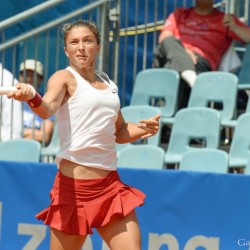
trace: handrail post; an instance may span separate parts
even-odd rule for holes
[[[73,11],[70,13],[50,22],[45,24],[25,33],[18,36],[9,40],[4,43],[0,44],[0,52],[15,45],[24,40],[38,34],[56,26],[57,25],[59,25],[64,22],[70,20],[70,19],[83,13],[91,10],[107,2],[109,0],[97,0],[97,1],[82,7],[75,11]]]
[[[1,22],[0,23],[0,31],[5,29],[10,26],[15,24],[16,23],[24,20],[42,11],[59,4],[65,1],[66,0],[49,0],[44,3],[38,5],[34,7],[20,13]]]
[[[100,29],[100,33],[102,44],[101,49],[99,55],[98,65],[98,69],[104,71],[104,72],[108,72],[109,68],[109,64],[107,63],[108,61],[110,48],[109,47],[109,31],[110,33],[108,16],[109,8],[109,2],[107,2],[103,4],[100,9],[100,18],[98,23],[99,23],[102,25],[98,28]]]
[[[112,8],[112,14],[110,10],[110,20],[113,21],[113,35],[112,40],[114,44],[113,59],[113,76],[114,82],[118,83],[119,62],[119,51],[120,33],[120,0],[116,0],[116,6],[113,10]]]

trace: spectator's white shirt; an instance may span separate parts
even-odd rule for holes
[[[5,141],[5,140],[21,138],[22,136],[22,106],[21,102],[13,100],[14,99],[9,99],[4,95],[5,96],[0,96],[0,109],[1,107],[0,116],[0,122],[1,126],[0,137],[0,141]],[[4,87],[16,85],[15,84],[17,83],[17,79],[15,79],[12,73],[7,70],[2,68],[2,64],[0,62],[0,86],[6,86]]]

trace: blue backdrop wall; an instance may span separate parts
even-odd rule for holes
[[[146,193],[145,205],[137,209],[142,236],[142,250],[248,250],[250,246],[250,176],[231,174],[216,174],[185,172],[173,170],[159,170],[119,169],[120,176],[124,182],[140,189]],[[54,164],[44,164],[5,162],[0,162],[0,250],[32,249],[43,250],[49,250],[49,229],[35,218],[35,214],[49,205],[49,192],[52,186],[55,174],[57,170]],[[94,233],[87,241],[83,250],[102,250],[107,249],[98,235]]]

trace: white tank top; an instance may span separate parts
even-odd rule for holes
[[[70,67],[65,69],[68,70],[73,74],[76,79],[77,85],[76,91],[70,99],[60,107],[56,115],[57,116],[60,142],[60,152],[57,157],[57,162],[59,163],[61,159],[66,159],[82,165],[109,170],[116,170],[117,166],[115,134],[116,130],[115,125],[120,107],[120,101],[118,95],[118,88],[113,82],[109,80],[106,74],[97,70],[95,74],[107,84],[107,88],[102,90],[96,89],[92,86],[77,72]]]

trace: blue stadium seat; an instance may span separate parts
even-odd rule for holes
[[[158,106],[161,111],[163,118],[171,117],[175,114],[177,107],[179,87],[179,83],[180,77],[177,71],[169,69],[163,68],[153,68],[151,69],[146,69],[141,71],[137,74],[132,94],[131,99],[130,106],[137,105],[143,105]]]
[[[165,152],[161,147],[150,145],[134,145],[136,146],[124,148],[119,154],[117,166],[120,167],[131,168],[152,169],[163,169],[164,165],[164,156]]]
[[[220,134],[220,115],[219,111],[210,108],[202,107],[195,107],[193,108],[185,108],[180,110],[176,113],[172,129],[168,146],[166,151],[165,158],[165,164],[171,164],[178,165],[180,162],[183,155],[188,151],[198,147],[211,148],[218,148],[219,144]]]
[[[3,161],[9,161],[28,162],[39,162],[40,160],[41,145],[38,141],[30,139],[15,139],[11,140],[5,141],[0,142],[0,160]]]
[[[204,148],[200,149],[194,149],[183,154],[182,158],[179,165],[179,170],[190,171],[204,172],[217,173],[228,173],[228,162],[229,156],[228,158],[228,153],[222,150],[210,148]]]

